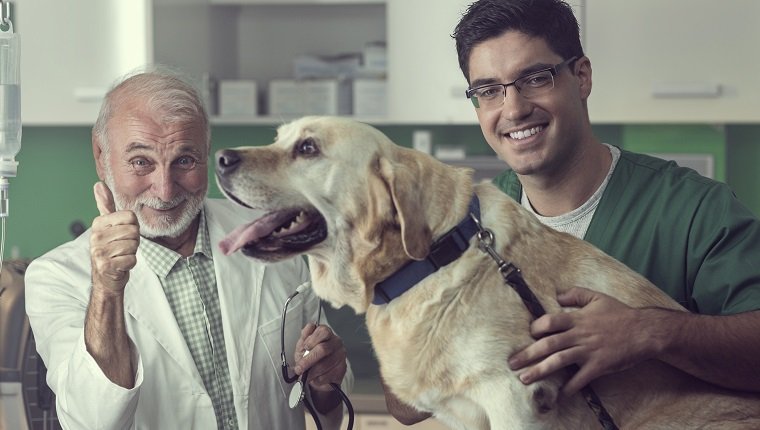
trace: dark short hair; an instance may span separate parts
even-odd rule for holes
[[[569,4],[561,0],[478,0],[469,6],[457,25],[452,36],[455,40],[460,68],[468,82],[470,81],[468,61],[473,48],[480,43],[499,36],[508,31],[517,31],[533,37],[542,38],[553,51],[565,59],[575,56],[579,58],[584,55],[580,40],[578,23]]]

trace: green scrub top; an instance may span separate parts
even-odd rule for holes
[[[714,315],[725,315],[760,309],[760,221],[735,196],[726,184],[703,177],[693,170],[677,166],[674,162],[621,150],[621,156],[595,212],[584,239],[644,276],[692,312]],[[493,180],[494,184],[519,202],[522,188],[516,174],[508,169]]]

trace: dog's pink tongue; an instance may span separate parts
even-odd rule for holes
[[[219,243],[219,247],[225,255],[229,255],[240,249],[246,244],[250,242],[254,242],[270,234],[277,226],[275,222],[276,214],[270,214],[255,221],[249,224],[241,225],[229,234]]]

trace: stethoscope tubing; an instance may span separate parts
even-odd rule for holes
[[[289,296],[284,305],[281,322],[281,368],[283,379],[289,384],[296,383],[300,385],[300,390],[298,402],[294,405],[290,405],[293,407],[302,402],[311,415],[318,430],[322,430],[322,426],[318,417],[318,413],[305,394],[305,391],[308,387],[308,370],[303,373],[300,377],[297,375],[289,376],[289,368],[285,351],[285,327],[286,315],[289,304],[295,297],[306,289],[306,284],[298,287],[294,293]],[[337,383],[330,383],[335,393],[337,393],[346,407],[348,415],[348,422],[347,429],[352,430],[354,421],[354,412],[353,407],[348,397],[343,391]],[[321,318],[321,303],[318,312],[317,325]]]

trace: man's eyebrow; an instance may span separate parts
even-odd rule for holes
[[[548,69],[554,66],[552,64],[540,63],[535,63],[520,70],[515,79],[519,79],[526,76],[539,71]],[[480,86],[496,84],[507,83],[508,82],[501,82],[494,78],[483,78],[472,81],[470,88],[475,88]]]
[[[127,147],[125,151],[126,153],[144,150],[147,151],[155,151],[155,147],[152,145],[140,142],[131,142]],[[205,152],[202,149],[193,144],[188,142],[189,143],[183,143],[178,146],[179,153],[201,154]]]
[[[141,150],[153,150],[153,146],[144,143],[138,142],[131,142],[127,147],[125,151],[126,152],[131,152]]]
[[[471,82],[470,87],[470,88],[474,88],[486,85],[495,84],[501,83],[499,81],[493,78],[484,78],[482,79],[477,79]]]

